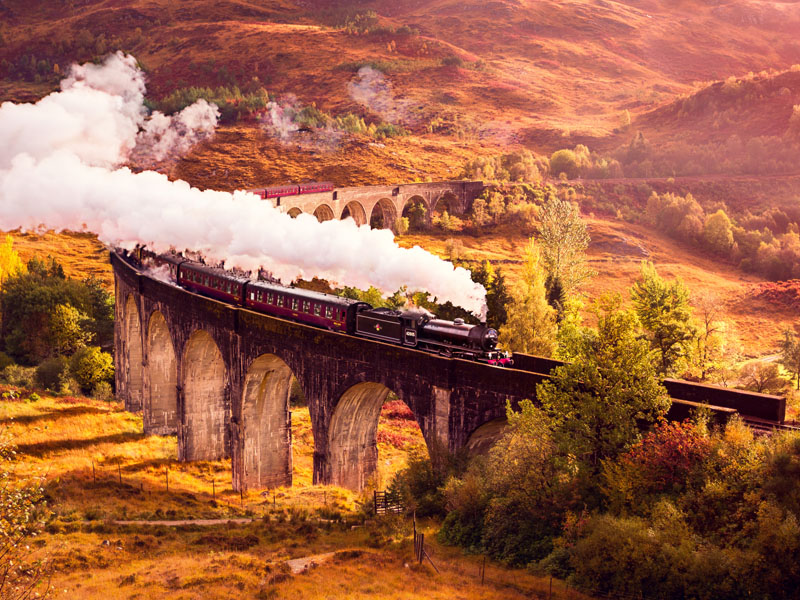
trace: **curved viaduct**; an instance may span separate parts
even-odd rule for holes
[[[377,464],[376,432],[380,409],[390,389],[411,408],[429,449],[440,445],[453,452],[463,447],[477,427],[504,416],[506,401],[515,402],[534,395],[535,385],[547,376],[453,359],[293,323],[218,302],[144,275],[112,252],[116,297],[115,345],[117,394],[131,411],[143,411],[145,434],[177,434],[179,460],[194,461],[231,457],[234,489],[263,488],[292,484],[292,461],[289,399],[292,376],[296,378],[308,402],[314,439],[313,482],[358,489],[364,486]]]
[[[402,216],[406,209],[417,203],[425,207],[426,217],[429,221],[434,212],[446,208],[450,213],[463,214],[470,208],[472,201],[485,189],[482,181],[447,181],[445,182],[406,184],[391,186],[372,186],[340,188],[327,192],[289,196],[271,199],[274,205],[294,216],[300,213],[312,214],[322,221],[336,219],[353,218],[357,225],[369,224],[377,221],[384,228],[393,228],[397,218]]]

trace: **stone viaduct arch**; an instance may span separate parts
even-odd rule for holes
[[[334,215],[333,211],[329,205],[325,204],[321,204],[314,210],[313,214],[318,220],[318,221],[322,222],[334,219]]]
[[[147,331],[145,398],[143,406],[144,427],[146,432],[163,435],[173,434],[177,432],[178,418],[178,383],[177,360],[171,335],[162,312],[156,311],[151,314]]]
[[[370,219],[370,227],[377,229],[390,229],[394,230],[397,217],[397,210],[390,198],[381,198],[372,208]]]
[[[128,294],[124,305],[123,318],[123,348],[121,354],[123,371],[127,385],[128,400],[126,404],[126,409],[132,411],[142,411],[143,389],[143,354],[141,320],[136,300],[132,294]]]
[[[340,216],[341,221],[347,218],[352,218],[358,226],[367,224],[367,218],[365,208],[357,201],[352,201],[345,206]]]
[[[240,429],[243,448],[241,482],[242,488],[270,488],[292,485],[291,423],[289,401],[293,376],[291,370],[283,360],[273,354],[264,354],[255,359],[248,368],[244,383]]]
[[[409,219],[409,223],[411,227],[417,226],[417,227],[426,225],[430,223],[432,215],[430,205],[423,196],[415,195],[408,198],[405,202],[402,208],[401,216]]]
[[[179,459],[188,461],[216,460],[226,456],[225,432],[226,414],[225,398],[226,392],[226,367],[219,348],[210,334],[203,330],[198,330],[191,335],[184,351],[181,374],[181,387],[184,399],[184,416],[179,429],[179,437],[183,443],[179,445]]]
[[[385,385],[373,382],[363,382],[354,385],[344,392],[336,405],[329,425],[328,438],[332,480],[337,482],[340,486],[352,489],[363,489],[376,469],[378,460],[377,439],[377,429],[381,408],[390,391]]]

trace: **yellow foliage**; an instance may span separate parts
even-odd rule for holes
[[[25,267],[16,250],[13,249],[13,239],[11,235],[6,235],[5,240],[0,246],[0,286],[9,277],[21,272],[25,272]]]

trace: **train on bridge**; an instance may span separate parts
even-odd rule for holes
[[[363,301],[284,285],[270,280],[253,280],[246,274],[207,265],[177,253],[157,254],[138,246],[132,253],[120,252],[120,256],[140,269],[155,268],[168,268],[170,281],[187,290],[261,313],[339,332],[418,349],[444,356],[473,360],[500,367],[510,367],[514,363],[509,354],[497,349],[498,335],[496,330],[485,325],[466,324],[462,319],[447,321],[421,310],[395,310],[373,306]]]

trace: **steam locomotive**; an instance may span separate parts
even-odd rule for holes
[[[152,267],[168,268],[171,280],[181,287],[196,293],[262,313],[330,330],[437,353],[443,356],[474,360],[498,366],[512,366],[512,360],[507,354],[497,349],[498,331],[485,325],[470,325],[459,319],[452,321],[438,319],[429,313],[418,310],[394,310],[380,307],[374,308],[366,302],[284,285],[266,280],[251,280],[248,275],[206,265],[176,253],[156,254],[141,247],[130,253],[121,253],[121,257],[141,269]]]

